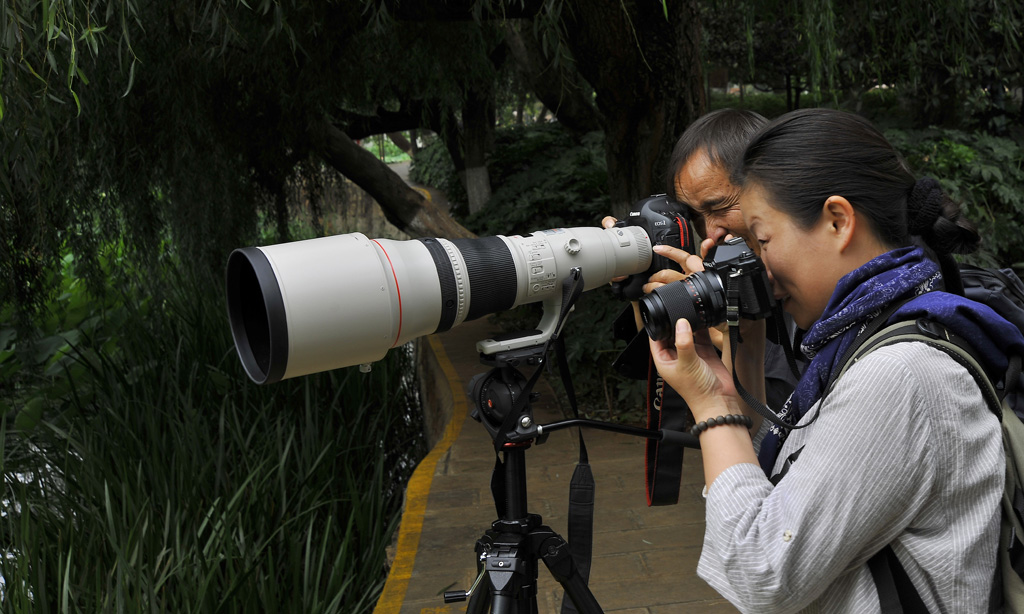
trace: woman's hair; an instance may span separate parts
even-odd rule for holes
[[[767,192],[774,206],[790,216],[803,228],[810,228],[819,220],[826,198],[835,194],[846,198],[858,213],[867,219],[872,230],[883,244],[890,248],[922,243],[940,257],[953,253],[970,253],[977,248],[980,238],[973,224],[961,216],[959,205],[948,197],[935,179],[915,180],[902,157],[870,122],[852,113],[826,109],[804,109],[785,114],[770,123],[751,140],[738,164],[733,167],[732,181],[737,185],[755,184]]]
[[[768,120],[756,112],[736,109],[720,109],[703,115],[688,126],[675,145],[669,163],[668,185],[667,194],[675,194],[675,177],[697,151],[706,152],[711,163],[729,171],[738,163],[748,142],[762,128],[767,124]]]

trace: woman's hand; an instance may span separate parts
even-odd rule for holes
[[[651,353],[658,371],[662,378],[687,401],[696,421],[700,422],[717,416],[740,413],[741,403],[733,383],[732,375],[719,356],[706,331],[692,332],[689,322],[681,318],[676,325],[676,333],[673,340],[657,341],[651,340]]]
[[[653,247],[655,253],[678,264],[682,270],[665,269],[654,273],[643,287],[643,292],[648,293],[659,287],[682,279],[695,272],[704,270],[702,258],[684,250],[666,245],[657,245]]]
[[[674,342],[651,342],[651,352],[659,373],[686,401],[696,421],[705,423],[714,417],[740,414],[741,402],[736,393],[730,373],[711,344],[706,330],[694,334],[686,320],[677,322]],[[699,434],[704,469],[705,483],[709,488],[723,471],[738,464],[759,464],[751,443],[750,431],[736,425],[719,425],[705,430]]]

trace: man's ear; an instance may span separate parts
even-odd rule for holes
[[[857,225],[856,213],[852,205],[845,197],[834,195],[827,198],[823,206],[822,218],[823,222],[828,224],[827,231],[833,234],[841,251],[846,249],[853,240]]]

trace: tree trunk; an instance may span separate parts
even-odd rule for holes
[[[474,213],[483,208],[491,196],[491,187],[487,165],[487,158],[493,146],[494,118],[494,101],[490,91],[482,91],[470,88],[466,95],[462,113],[463,124],[462,139],[465,167],[462,177],[467,196],[470,213]]]
[[[408,154],[412,152],[413,147],[412,144],[405,136],[402,132],[388,132],[387,136],[391,141],[394,144],[402,151]]]
[[[310,127],[309,136],[312,147],[326,162],[351,180],[375,199],[389,221],[401,230],[414,237],[470,238],[475,236],[420,193],[410,187],[395,173],[372,154],[358,145],[325,118]]]
[[[690,123],[704,112],[706,103],[700,53],[701,31],[697,0],[666,0],[665,5],[647,0],[574,0],[563,11],[564,30],[581,75],[593,86],[605,133],[605,145],[613,213],[623,217],[635,201],[652,193],[665,191],[670,183],[666,175],[668,161],[677,138]]]

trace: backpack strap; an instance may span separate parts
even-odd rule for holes
[[[1002,400],[1010,386],[1004,385],[1001,391],[992,382],[996,379],[984,369],[972,346],[964,339],[950,332],[942,325],[924,318],[913,321],[898,322],[882,329],[870,336],[865,336],[863,342],[856,342],[842,359],[834,370],[825,391],[831,390],[840,376],[859,360],[875,349],[899,342],[916,341],[925,343],[948,354],[969,372],[978,384],[985,399],[990,408],[997,417],[1002,418]],[[1006,376],[998,378],[1009,384],[1011,379],[1015,381],[1019,378],[1020,366],[1019,357],[1016,361],[1017,376],[1013,374],[1014,360],[1010,364],[1010,370]]]
[[[1008,390],[1015,386],[1019,378],[1021,361],[1020,357],[1012,357],[1000,391],[993,383],[993,379],[984,369],[973,348],[966,340],[950,332],[940,324],[926,319],[919,319],[913,322],[899,322],[884,328],[857,345],[837,368],[836,380],[850,366],[875,349],[900,342],[909,341],[923,342],[944,352],[964,367],[977,382],[989,408],[1003,421],[1004,415],[1002,400]],[[882,612],[886,614],[923,613],[928,611],[921,598],[891,546],[887,545],[868,560],[868,565],[878,591]],[[1008,551],[1010,564],[1019,577],[1024,569],[1024,546],[1017,535],[1011,531],[1008,544],[1002,544]],[[1009,503],[1018,521],[1024,520],[1024,497],[1019,488],[1013,488]],[[1003,502],[1004,513],[1008,513],[1005,501]],[[1006,418],[1017,419],[1015,415]]]

